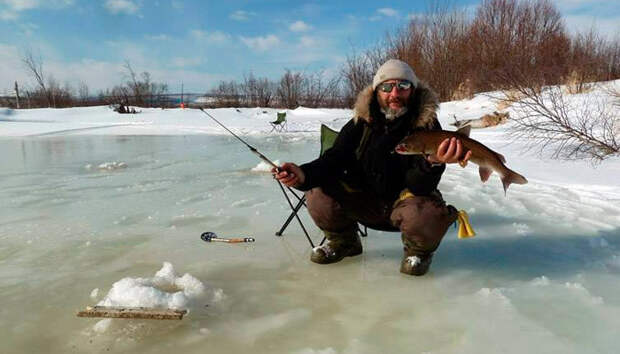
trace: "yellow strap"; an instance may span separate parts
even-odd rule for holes
[[[460,210],[459,212],[458,210],[458,219],[457,217],[458,225],[458,239],[474,237],[475,236],[475,232],[472,227],[469,221],[468,215],[467,214],[464,210]]]
[[[409,188],[406,188],[401,191],[399,196],[397,200],[393,203],[393,208],[395,208],[397,204],[409,198],[413,198],[416,196],[407,189]]]
[[[406,188],[402,190],[399,196],[398,201],[402,201],[409,198],[413,198],[416,196]]]

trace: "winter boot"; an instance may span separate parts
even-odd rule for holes
[[[428,250],[421,249],[419,244],[416,243],[413,239],[402,234],[402,238],[404,249],[404,255],[401,263],[400,272],[406,274],[418,276],[425,275],[428,271],[432,262],[433,252],[438,246],[438,244],[434,247]]]
[[[401,263],[400,272],[406,274],[410,275],[421,276],[427,273],[430,267],[432,261],[433,253],[428,253],[430,254],[422,255],[404,256]]]
[[[362,253],[362,244],[356,230],[348,230],[346,231],[337,233],[324,231],[327,241],[322,245],[314,248],[311,255],[310,260],[315,263],[322,264],[329,264],[339,262],[345,257],[358,255]]]

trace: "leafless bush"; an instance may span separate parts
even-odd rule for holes
[[[576,94],[583,93],[587,92],[591,90],[593,85],[587,81],[583,72],[578,72],[577,70],[573,70],[566,79],[564,85],[565,83],[565,92],[569,94]]]
[[[451,98],[453,100],[457,100],[470,99],[474,97],[474,90],[472,82],[470,79],[466,79],[465,81],[458,85],[457,89],[452,93]]]
[[[211,90],[211,94],[215,97],[215,107],[239,107],[241,103],[241,98],[240,94],[239,85],[235,81],[231,81],[227,82],[223,81],[217,87]]]
[[[549,0],[526,1],[522,0],[485,0],[479,7],[471,26],[469,37],[471,55],[477,65],[476,87],[481,90],[508,89],[498,75],[511,75],[515,72],[528,76],[528,80],[536,80],[538,85],[558,83],[560,78],[566,74],[566,55],[557,55],[563,53],[568,53],[570,44],[568,36],[562,24],[561,14]]]
[[[352,55],[348,56],[341,71],[341,75],[344,81],[344,102],[346,106],[352,106],[357,94],[366,87],[371,84],[376,70],[388,59],[389,55],[384,49],[383,45],[380,44],[358,55],[354,52]]]
[[[89,105],[89,99],[90,97],[89,92],[89,88],[87,84],[83,82],[80,82],[78,86],[78,96],[79,104],[83,106],[85,106]]]
[[[302,105],[304,106],[313,108],[323,106],[330,106],[329,102],[335,98],[337,98],[339,93],[339,79],[336,77],[329,79],[323,70],[314,73],[305,75],[303,82],[303,94]]]
[[[496,106],[499,111],[505,110],[507,108],[511,106],[516,102],[524,98],[524,96],[518,91],[514,89],[507,90],[503,90],[496,98],[494,95],[491,95],[491,98],[495,99],[497,102]]]
[[[240,91],[243,93],[243,101],[245,106],[254,107],[269,107],[274,97],[275,84],[267,78],[257,78],[251,73],[248,75],[244,75],[244,81],[241,85]]]
[[[99,95],[105,99],[105,104],[111,104],[128,106],[130,105],[144,107],[155,107],[164,106],[168,103],[165,96],[168,90],[168,84],[153,82],[149,72],[143,72],[138,76],[128,61],[123,66],[126,72],[124,77],[125,83],[115,86],[110,90],[106,90]]]
[[[52,107],[57,108],[73,106],[74,100],[71,87],[66,83],[63,88],[52,75],[45,75],[43,68],[43,61],[42,56],[35,56],[30,49],[24,53],[22,60],[27,70],[35,80],[35,88],[30,90],[26,89],[24,93],[27,98],[28,107]]]
[[[303,93],[302,91],[304,82],[304,77],[302,72],[293,72],[289,69],[287,69],[281,78],[276,91],[280,104],[287,108],[295,108],[299,106]]]
[[[566,159],[590,159],[595,162],[600,161],[611,156],[620,154],[620,118],[617,108],[612,107],[611,103],[603,97],[584,97],[584,102],[566,101],[562,91],[559,86],[551,86],[533,89],[528,84],[514,86],[523,98],[513,103],[514,110],[518,113],[511,119],[515,124],[511,130],[511,134],[515,140],[525,141],[528,148],[537,150],[541,153],[551,150],[553,158]]]
[[[413,18],[409,25],[410,38],[414,40],[409,49],[404,53],[405,57],[409,57],[413,68],[417,68],[422,79],[432,79],[431,85],[443,100],[449,100],[460,84],[469,79],[470,88],[476,83],[470,79],[470,60],[467,50],[467,23],[465,11],[452,6],[448,3],[443,3],[438,1],[430,4],[424,18]]]
[[[151,79],[150,73],[145,71],[140,74],[140,79],[133,69],[128,61],[126,61],[124,67],[126,71],[127,78],[126,87],[130,97],[134,100],[126,103],[143,107],[151,107],[157,105],[156,103],[161,95],[165,94],[168,90],[167,84],[153,82]]]
[[[342,69],[342,76],[350,92],[357,92],[372,80],[376,67],[369,64],[368,57],[381,59],[380,64],[388,58],[397,58],[409,63],[421,79],[429,82],[443,101],[465,96],[466,86],[475,92],[511,89],[503,76],[526,76],[538,86],[564,83],[574,70],[579,84],[615,79],[620,77],[620,38],[605,40],[592,31],[572,36],[565,30],[560,13],[551,0],[483,0],[472,18],[467,17],[464,10],[451,6],[449,0],[431,1],[426,13],[412,18],[408,24],[391,34],[387,34],[385,42],[362,53],[349,56]]]

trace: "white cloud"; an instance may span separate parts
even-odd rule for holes
[[[118,14],[122,13],[127,14],[134,14],[139,11],[139,7],[134,1],[128,0],[105,0],[104,6],[107,10],[113,14]]]
[[[256,14],[252,12],[249,12],[241,10],[237,10],[229,15],[229,19],[230,18],[237,21],[247,21],[248,19]]]
[[[314,48],[320,46],[321,42],[316,38],[308,36],[302,36],[300,39],[300,46],[307,48]]]
[[[302,21],[296,21],[289,26],[289,29],[294,32],[304,32],[310,30],[312,27],[304,22]]]
[[[380,14],[389,17],[397,17],[398,15],[398,11],[394,10],[396,9],[388,8],[381,8],[376,11]]]
[[[250,38],[241,36],[240,38],[242,42],[252,49],[259,51],[265,51],[281,44],[281,42],[277,36],[273,35],[268,35],[266,36],[252,37]]]
[[[0,0],[0,5],[5,5],[4,9],[0,11],[0,20],[16,20],[19,16],[20,12],[30,10],[41,7],[51,8],[54,9],[63,8],[74,4],[75,0],[50,0],[46,1],[36,0]]]
[[[183,57],[176,57],[171,60],[173,66],[181,68],[196,66],[202,64],[203,61],[202,58],[194,57],[195,58]]]
[[[16,11],[21,11],[35,8],[39,6],[40,5],[38,0],[2,0],[0,3],[6,5],[8,9]]]
[[[158,35],[146,35],[145,38],[150,40],[161,41],[169,40],[171,39],[168,35],[164,34],[160,34]]]
[[[232,37],[228,34],[220,31],[208,32],[200,30],[191,30],[190,32],[191,36],[199,40],[203,40],[212,43],[223,43],[229,41]]]

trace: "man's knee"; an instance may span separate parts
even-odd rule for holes
[[[334,231],[338,231],[349,228],[351,221],[347,219],[339,203],[335,199],[324,193],[320,187],[317,187],[305,192],[308,211],[313,220],[318,227],[323,230]]]
[[[442,199],[435,196],[429,197],[417,197],[400,202],[395,209],[391,219],[400,229],[403,235],[403,241],[408,240],[419,250],[434,251],[439,245],[449,226],[455,221],[457,216],[456,209],[450,206],[446,206]]]

